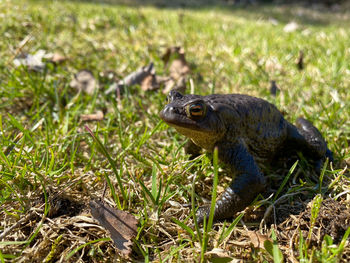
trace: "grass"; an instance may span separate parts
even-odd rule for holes
[[[106,232],[92,225],[91,216],[86,207],[88,200],[102,196],[104,181],[109,182],[105,198],[110,203],[135,215],[140,221],[134,248],[134,258],[146,262],[163,262],[211,260],[216,256],[254,261],[280,261],[281,250],[285,259],[295,258],[304,262],[320,262],[325,259],[346,261],[350,254],[347,238],[348,230],[337,244],[330,235],[325,235],[318,246],[312,239],[311,230],[303,236],[296,231],[294,250],[282,243],[281,236],[283,232],[270,223],[264,224],[259,214],[269,207],[275,221],[287,210],[291,213],[295,207],[303,206],[312,200],[312,225],[315,226],[320,198],[332,198],[341,203],[349,199],[350,129],[350,77],[348,41],[350,37],[349,20],[346,12],[330,13],[305,8],[273,6],[242,8],[205,5],[186,9],[148,5],[136,7],[112,0],[99,5],[85,1],[51,1],[5,0],[0,2],[1,39],[0,44],[0,235],[12,227],[0,243],[0,258],[1,262],[16,261],[53,261],[92,262],[121,260]],[[220,194],[230,181],[230,176],[224,171],[219,172],[218,185],[214,190],[212,176],[218,166],[212,166],[211,157],[204,155],[190,162],[183,149],[185,139],[161,121],[158,115],[165,103],[165,95],[160,92],[144,92],[138,87],[130,87],[118,102],[114,94],[106,96],[103,91],[113,83],[103,73],[113,69],[119,79],[153,60],[158,75],[167,75],[161,57],[167,47],[176,45],[184,46],[187,60],[191,66],[194,92],[199,94],[240,92],[264,98],[277,105],[291,122],[301,115],[313,122],[327,139],[329,148],[334,151],[335,163],[324,169],[321,180],[315,180],[305,167],[305,160],[301,159],[290,178],[279,187],[292,165],[276,171],[267,171],[266,176],[278,186],[271,189],[270,193],[278,192],[278,197],[259,196],[243,218],[216,224],[204,231],[195,227],[189,203],[197,207],[203,203],[203,198],[210,200],[211,194]],[[12,60],[21,53],[34,53],[40,49],[60,53],[70,58],[64,63],[56,66],[49,63],[44,71],[39,73],[29,71],[24,67],[15,67]],[[75,72],[81,69],[89,69],[97,78],[100,89],[93,94],[78,93],[68,86]],[[99,151],[99,147],[84,128],[80,115],[98,111],[105,111],[104,120],[87,124],[105,146],[111,160]],[[260,248],[253,247],[246,233],[250,229],[271,236],[271,242]],[[305,69],[300,72],[294,64],[301,49],[305,55]],[[276,80],[280,93],[275,97],[269,94],[269,80]],[[294,32],[286,33],[282,28],[293,19],[300,27]]]

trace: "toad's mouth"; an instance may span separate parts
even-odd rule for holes
[[[174,111],[171,107],[165,107],[160,113],[160,118],[166,122],[169,125],[177,129],[178,129],[181,134],[180,130],[197,131],[206,132],[210,132],[210,131],[209,127],[205,127],[204,125],[201,125],[200,121],[193,120],[184,115],[179,114]]]

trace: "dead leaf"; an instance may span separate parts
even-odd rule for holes
[[[70,86],[80,91],[83,91],[90,95],[93,94],[97,86],[96,80],[91,71],[85,69],[78,72],[78,73],[74,75],[74,79],[70,82]]]
[[[131,86],[136,84],[140,84],[146,77],[153,73],[154,74],[155,74],[154,69],[154,65],[152,61],[150,64],[141,68],[125,77],[123,80],[121,80],[120,84],[125,84],[123,85]]]
[[[95,113],[91,114],[84,114],[80,115],[81,120],[84,121],[99,121],[103,120],[104,116],[104,113],[100,110]]]
[[[303,51],[299,51],[299,56],[296,63],[297,64],[297,68],[300,70],[303,70],[304,68],[304,55]]]
[[[170,80],[171,80],[171,77],[165,76],[160,76],[156,75],[156,81],[159,85],[164,84]]]
[[[265,63],[265,70],[270,73],[280,72],[282,73],[284,71],[281,63],[279,63],[279,61],[277,57],[272,57],[267,59],[264,61],[265,60],[261,60],[261,63]]]
[[[24,38],[19,44],[15,51],[13,57],[9,60],[12,61],[16,58],[22,56],[20,55],[19,55],[24,47],[31,41],[35,39],[34,38],[32,35],[28,35],[24,37]]]
[[[183,48],[181,47],[171,47],[167,49],[165,53],[162,57],[162,59],[164,63],[164,67],[167,67],[168,63],[172,61],[169,67],[170,78],[171,77],[176,80],[185,75],[190,73],[190,68],[185,58],[185,53]]]
[[[264,249],[264,243],[266,240],[270,240],[267,235],[260,234],[259,232],[255,231],[248,231],[247,233],[254,248],[260,248]]]
[[[174,53],[178,53],[180,48],[181,47],[168,47],[165,52],[161,58],[163,60],[164,64],[164,68],[166,68],[170,59],[171,55]]]
[[[136,218],[130,213],[113,208],[105,204],[100,201],[95,200],[90,202],[91,214],[102,226],[108,230],[111,235],[111,237],[115,244],[118,250],[125,256],[129,257],[132,251],[131,247],[133,243],[132,239],[136,237],[137,231],[137,226],[138,222]]]
[[[270,80],[270,94],[274,96],[276,96],[279,91],[279,89],[277,85],[276,86],[276,81],[272,80],[271,82]]]
[[[190,68],[187,63],[184,57],[184,55],[183,55],[178,58],[174,60],[173,61],[169,68],[170,76],[175,79],[177,80],[178,79],[181,77],[190,73]]]
[[[23,53],[16,57],[13,61],[13,62],[16,67],[23,66],[27,67],[30,70],[38,72],[42,72],[43,71],[45,67],[45,63],[42,61],[45,56],[46,52],[45,50],[39,50],[34,54],[29,54]]]
[[[123,79],[114,85],[113,85],[107,90],[105,92],[106,96],[112,92],[116,92],[118,88],[121,92],[125,86],[132,86],[137,84],[141,85],[142,81],[148,76],[154,74],[155,74],[154,65],[152,61],[149,65],[142,67],[128,75]]]
[[[149,91],[156,90],[159,88],[159,83],[157,83],[157,79],[155,75],[156,74],[152,74],[147,76],[146,77],[141,83],[141,89],[145,91]]]
[[[185,93],[186,87],[186,81],[187,81],[185,77],[181,77],[180,79],[176,80],[172,79],[174,78],[169,78],[165,83],[163,91],[164,94],[168,94],[171,90],[175,90],[183,94]]]
[[[284,26],[283,30],[288,33],[296,31],[299,27],[299,25],[295,22],[293,21],[285,25],[285,28]]]
[[[185,53],[183,47],[171,47],[166,49],[166,53],[161,57],[164,63],[164,67],[167,67],[170,62],[169,71],[170,77],[164,84],[163,94],[168,94],[171,90],[176,90],[182,93],[184,93],[186,89],[187,76],[191,71],[191,70],[185,58]]]
[[[60,64],[64,62],[69,59],[67,57],[59,53],[53,53],[52,55],[51,53],[49,57],[47,57],[48,61],[52,63],[58,65],[56,64]]]
[[[231,255],[230,257],[230,252],[219,248],[215,248],[205,253],[209,260],[209,262],[218,263],[226,263],[232,262],[230,263],[239,262],[236,258],[235,260]]]

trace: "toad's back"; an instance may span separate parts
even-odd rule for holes
[[[226,128],[225,136],[221,139],[229,142],[233,142],[237,140],[242,140],[252,154],[256,157],[257,161],[266,161],[267,159],[271,159],[276,152],[283,144],[287,137],[287,131],[288,123],[283,116],[275,106],[264,100],[246,95],[238,94],[232,94],[226,95],[215,94],[203,97],[207,104],[211,106],[215,113],[219,115]]]

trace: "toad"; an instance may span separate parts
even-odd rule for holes
[[[241,94],[214,94],[206,96],[194,95],[183,95],[176,91],[171,91],[168,96],[168,103],[160,113],[160,117],[169,125],[190,139],[189,143],[186,147],[186,151],[193,157],[199,155],[202,149],[211,152],[217,147],[219,161],[229,167],[234,177],[230,185],[215,203],[214,221],[229,218],[249,205],[259,193],[265,189],[266,181],[262,172],[261,167],[271,163],[277,158],[289,155],[293,152],[301,152],[307,159],[312,161],[318,173],[327,157],[332,162],[332,152],[327,148],[327,144],[318,129],[310,122],[303,118],[298,118],[295,126],[287,121],[276,107],[263,99]],[[209,217],[210,207],[206,206],[198,208],[197,219],[199,223],[203,223],[204,217]]]

